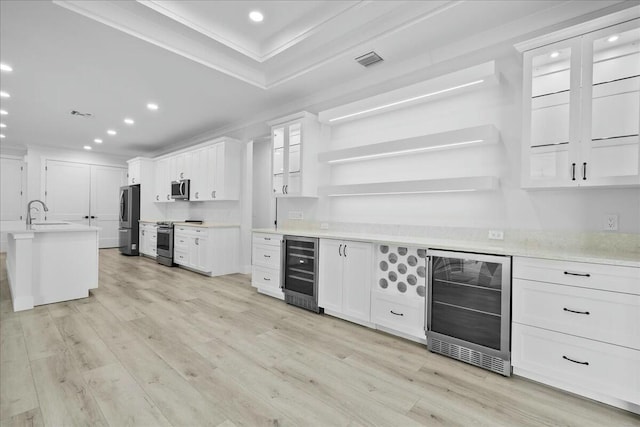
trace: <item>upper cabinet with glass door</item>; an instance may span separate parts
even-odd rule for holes
[[[300,112],[268,123],[272,129],[272,158],[273,176],[272,180],[274,196],[279,197],[317,197],[317,182],[316,169],[318,148],[320,136],[320,125],[316,116],[306,112]]]
[[[526,188],[554,188],[584,186],[624,186],[640,184],[640,161],[638,131],[640,123],[640,20],[636,19],[624,23],[540,47],[524,52],[522,186]]]

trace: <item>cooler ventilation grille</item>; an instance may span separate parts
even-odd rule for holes
[[[365,67],[368,67],[379,62],[381,62],[384,60],[378,54],[373,51],[370,52],[356,58],[355,59],[356,61]]]
[[[471,349],[454,344],[445,342],[434,338],[429,338],[428,347],[431,351],[448,356],[455,359],[498,373],[505,376],[510,376],[511,372],[511,368],[510,361],[493,356],[488,355]]]
[[[285,293],[285,303],[296,306],[305,309],[318,313],[319,313],[319,309],[317,303],[309,298],[305,298]]]

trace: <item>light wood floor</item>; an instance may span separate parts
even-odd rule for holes
[[[212,279],[180,269],[163,267],[148,259],[124,257],[115,250],[100,251],[100,286],[88,299],[42,306],[30,311],[13,314],[4,264],[4,256],[0,256],[1,394],[0,425],[8,425],[213,426],[269,425],[320,426],[346,425],[355,426],[470,425],[503,426],[609,426],[640,425],[640,417],[518,378],[506,378],[429,352],[423,346],[330,317],[310,313],[256,293],[245,274]]]

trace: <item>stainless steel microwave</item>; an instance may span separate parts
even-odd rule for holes
[[[171,198],[178,200],[189,200],[190,188],[189,189],[190,183],[190,179],[184,179],[177,181],[172,181],[171,186]]]

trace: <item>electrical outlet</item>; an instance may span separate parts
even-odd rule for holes
[[[291,220],[303,220],[303,212],[299,211],[289,211],[288,214],[288,218]]]
[[[603,229],[603,230],[608,231],[617,231],[618,229],[618,215],[616,214],[605,214],[604,218]]]
[[[488,238],[492,240],[504,240],[504,232],[501,230],[489,230],[488,233]]]
[[[328,230],[329,228],[329,224],[326,222],[322,222],[320,225],[320,229],[324,230]]]

